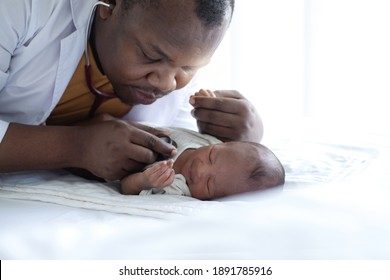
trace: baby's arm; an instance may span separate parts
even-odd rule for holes
[[[142,190],[154,188],[163,188],[168,186],[172,184],[174,180],[175,173],[173,169],[173,160],[168,160],[159,162],[148,168],[145,171],[128,175],[121,180],[121,190],[122,194],[128,195],[133,194],[139,194]]]

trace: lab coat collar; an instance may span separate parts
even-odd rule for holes
[[[85,33],[87,30],[87,26],[88,16],[94,4],[98,0],[69,0],[71,5],[72,19],[76,29],[72,34],[61,40],[61,46],[59,60],[59,64],[56,76],[52,101],[50,109],[44,116],[43,120],[46,119],[57,104],[66,88],[79,62],[84,51],[85,41]]]
[[[96,0],[81,0],[83,1],[77,0],[70,0],[72,15],[73,19],[76,29],[84,28],[87,23],[89,10],[90,11],[91,10],[93,5],[98,1]],[[88,13],[84,12],[88,10]]]

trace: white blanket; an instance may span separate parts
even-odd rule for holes
[[[271,141],[265,144],[275,151],[285,166],[287,173],[287,182],[283,192],[269,192],[230,197],[219,201],[199,201],[189,197],[163,196],[121,196],[114,185],[86,181],[63,172],[29,172],[14,174],[0,174],[0,259],[216,259],[389,259],[390,245],[387,238],[390,234],[389,211],[390,200],[389,183],[390,158],[389,137],[373,137],[373,144],[355,143],[363,138],[355,137],[350,141],[328,141],[327,136],[316,138],[325,142],[312,141],[306,137],[302,140]]]
[[[71,175],[63,171],[41,171],[39,172],[27,172],[8,174],[0,174],[0,197],[5,198],[40,201],[81,208],[157,218],[169,218],[177,216],[189,215],[195,212],[200,212],[205,209],[210,210],[211,207],[223,207],[223,203],[216,201],[200,201],[190,197],[163,195],[140,196],[136,195],[130,196],[121,195],[114,184],[93,182]],[[290,141],[282,141],[271,147],[284,164],[287,174],[284,190],[293,190],[297,187],[312,186],[316,184],[334,181],[339,181],[364,167],[377,154],[374,149],[348,146],[323,144],[318,142]]]
[[[156,218],[167,218],[180,215],[188,215],[192,213],[201,211],[206,207],[216,207],[221,203],[215,202],[202,202],[193,198],[189,197],[170,195],[153,195],[149,196],[127,195],[121,195],[116,187],[114,183],[103,183],[88,181],[61,171],[51,172],[42,171],[40,172],[29,172],[0,175],[0,197],[7,198],[39,201],[55,203],[68,206],[75,207],[141,216],[146,216]]]

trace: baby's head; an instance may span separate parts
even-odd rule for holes
[[[186,179],[186,181],[192,196],[199,199],[208,200],[251,191],[264,190],[284,184],[285,176],[285,172],[283,166],[273,152],[261,144],[249,142],[229,142],[202,147],[194,151],[181,172]]]

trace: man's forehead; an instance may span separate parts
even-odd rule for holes
[[[163,16],[169,20],[170,16],[176,19],[180,19],[186,20],[188,16],[194,16],[210,29],[222,25],[226,22],[230,23],[232,15],[233,7],[232,1],[224,0],[210,0],[206,1],[192,0],[123,0],[127,11],[130,7],[132,8],[137,7],[141,9],[145,12],[158,12],[158,15]],[[126,2],[131,3],[133,4],[126,4]]]
[[[134,17],[128,21],[130,30],[129,34],[133,33],[143,45],[147,46],[159,53],[164,53],[164,56],[168,56],[172,60],[176,60],[173,54],[181,53],[181,50],[189,54],[192,58],[197,60],[193,66],[202,66],[208,63],[212,55],[222,39],[226,29],[222,28],[209,29],[204,26],[195,14],[183,16],[183,12],[178,16],[170,11],[165,10],[162,12],[156,11],[143,11],[138,13],[137,8],[133,11]],[[203,61],[198,62],[199,58]]]

